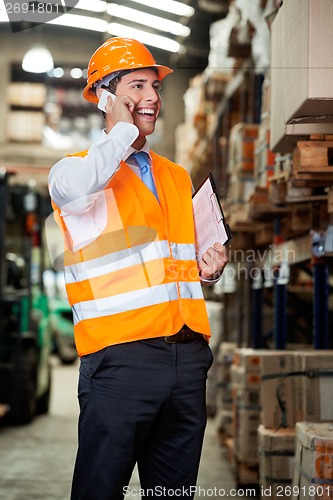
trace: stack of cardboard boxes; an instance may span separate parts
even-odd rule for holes
[[[46,85],[38,83],[29,83],[13,82],[8,86],[7,93],[7,102],[10,107],[10,111],[8,115],[7,126],[7,140],[13,142],[29,142],[40,143],[42,140],[42,134],[45,118],[43,110],[46,102]]]
[[[254,170],[254,154],[255,142],[258,136],[258,124],[243,123],[239,122],[230,131],[228,166],[229,180],[229,186],[228,199],[233,204],[244,204],[252,193],[255,187]]]
[[[252,483],[258,483],[258,477],[257,429],[260,424],[261,405],[260,404],[260,353],[251,349],[237,349],[235,353],[234,362],[231,368],[232,396],[233,406],[233,423],[235,464],[237,479],[239,484]]]
[[[257,350],[246,348],[236,349],[231,367],[233,444],[234,462],[238,483],[260,483],[262,492],[269,492],[272,499],[286,499],[299,492],[297,500],[313,497],[300,494],[307,486],[325,484],[327,491],[333,491],[333,460],[330,454],[333,449],[333,393],[332,389],[333,367],[333,351],[302,350],[298,351]],[[327,437],[327,447],[312,444],[316,441],[323,442],[323,436]],[[319,467],[322,475],[317,478]],[[311,434],[311,441],[307,434]],[[332,445],[328,444],[332,438]]]
[[[294,464],[295,444],[295,432],[294,428],[280,428],[278,429],[266,428],[261,424],[258,428],[258,444],[259,466],[259,473],[260,483],[262,490],[262,495],[273,499],[282,498],[288,498],[287,491],[291,484]]]

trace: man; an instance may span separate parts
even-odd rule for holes
[[[49,187],[56,218],[63,232],[66,248],[64,260],[66,289],[73,311],[75,338],[80,359],[79,398],[80,405],[79,442],[72,487],[71,500],[118,500],[123,498],[134,467],[137,462],[143,495],[152,498],[175,496],[193,499],[206,420],[205,391],[207,372],[213,360],[208,343],[210,330],[200,282],[214,283],[227,263],[226,249],[218,242],[197,259],[196,254],[190,179],[186,170],[149,150],[146,137],[152,133],[161,108],[160,89],[162,79],[173,70],[157,64],[148,49],[136,40],[113,37],[105,42],[91,57],[88,67],[88,82],[83,94],[87,100],[97,103],[104,89],[110,91],[105,110],[106,127],[103,138],[92,145],[89,150],[59,161],[50,172]]]

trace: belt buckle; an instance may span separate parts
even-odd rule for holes
[[[178,336],[179,335],[177,334],[176,334],[172,336],[166,336],[164,337],[164,341],[168,344],[174,344],[178,342],[178,337],[174,340],[171,340],[173,336],[174,337]]]
[[[186,327],[182,327],[180,331],[173,335],[164,337],[165,342],[169,344],[174,344],[179,342],[183,342],[192,338],[193,334],[189,328],[185,326]]]

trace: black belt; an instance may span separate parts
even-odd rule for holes
[[[162,339],[167,343],[170,344],[189,341],[197,339],[203,336],[199,333],[192,330],[188,327],[185,324],[180,331],[173,335],[169,336],[159,337]]]

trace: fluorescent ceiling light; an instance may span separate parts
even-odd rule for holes
[[[56,69],[55,67],[52,73],[52,76],[56,78],[62,78],[64,75],[64,69],[61,67],[57,67]]]
[[[0,11],[0,22],[6,22],[8,23],[9,21],[8,16],[6,12]]]
[[[149,33],[144,31],[128,27],[128,26],[116,23],[110,23],[108,28],[108,32],[113,35],[121,36],[135,39],[145,44],[153,46],[167,51],[176,53],[178,52],[182,52],[183,48],[179,43],[166,37]]]
[[[83,77],[83,72],[81,68],[79,68],[75,67],[70,70],[70,76],[74,79],[78,79]]]
[[[79,15],[67,13],[59,17],[48,22],[48,24],[52,24],[71,27],[85,29],[93,31],[103,32],[107,31],[108,23],[106,21],[93,17]]]
[[[165,0],[157,2],[157,0],[131,0],[137,3],[150,7],[181,16],[190,17],[194,14],[195,10],[194,8],[190,6],[180,2],[173,0]]]
[[[158,30],[167,32],[184,37],[188,36],[191,31],[188,27],[176,22],[157,16],[153,15],[134,9],[119,5],[119,4],[112,3],[107,5],[107,12],[112,16],[131,21],[147,26],[151,26]]]
[[[106,7],[107,5],[105,1],[99,0],[79,0],[79,1],[75,6],[76,9],[89,10],[87,11],[96,12],[104,12],[106,11]]]
[[[22,63],[22,67],[24,71],[34,73],[45,73],[49,71],[54,68],[53,60],[52,56],[49,50],[45,47],[41,45],[36,45],[26,52],[23,58]]]

